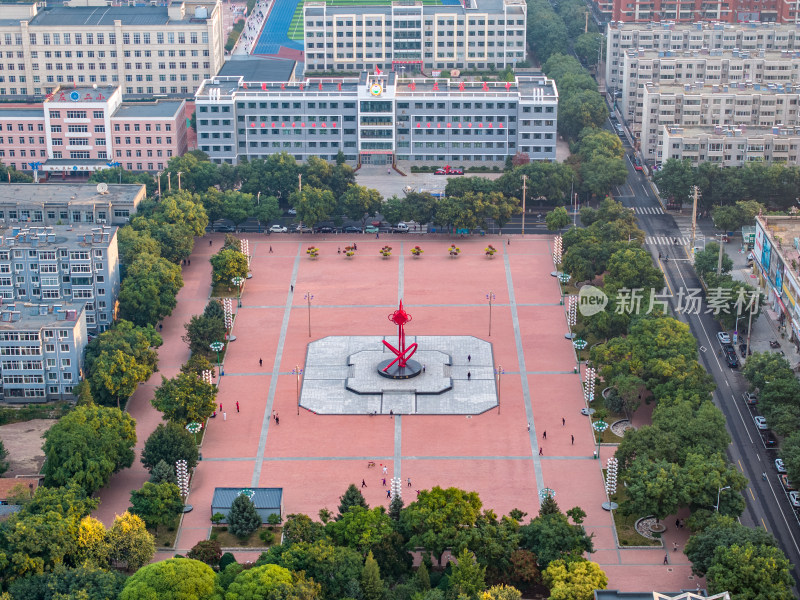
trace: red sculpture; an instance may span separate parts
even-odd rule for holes
[[[399,309],[388,316],[389,320],[398,326],[398,348],[393,347],[389,342],[383,340],[384,345],[392,351],[397,357],[387,365],[383,370],[385,372],[397,362],[399,368],[405,368],[409,359],[413,356],[417,349],[417,342],[406,347],[405,342],[405,337],[404,326],[413,319],[403,308],[402,299],[399,305]]]

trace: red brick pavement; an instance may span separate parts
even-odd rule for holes
[[[605,498],[600,468],[614,448],[602,447],[598,461],[588,420],[578,413],[584,404],[572,346],[564,337],[567,328],[553,271],[548,237],[491,240],[500,252],[491,260],[484,255],[485,239],[458,239],[463,254],[454,260],[446,254],[450,242],[407,236],[313,238],[288,235],[266,237],[250,235],[253,278],[247,282],[234,329],[237,340],[229,346],[218,395],[228,417],[211,421],[202,446],[203,459],[196,471],[189,500],[195,509],[184,518],[178,542],[180,552],[209,535],[210,500],[215,486],[282,486],[286,513],[303,512],[315,517],[323,506],[334,511],[347,484],[366,482],[365,497],[371,505],[387,503],[380,467],[367,468],[369,459],[388,466],[388,474],[402,477],[405,502],[414,501],[415,491],[437,485],[477,490],[485,506],[502,515],[517,507],[534,516],[538,510],[537,476],[554,491],[563,510],[579,504],[587,513],[586,528],[595,535],[595,559],[610,576],[609,587],[623,590],[695,588],[685,555],[669,551],[670,565],[663,566],[664,549],[616,549],[610,515],[599,507]],[[401,287],[404,304],[414,318],[408,335],[472,335],[492,341],[496,366],[502,365],[500,407],[478,416],[319,416],[297,408],[295,366],[303,367],[307,342],[328,335],[369,335],[393,333],[386,317],[396,306]],[[178,338],[189,315],[202,311],[208,289],[208,242],[201,241],[196,247],[175,314],[165,322],[162,371],[175,371],[187,355]],[[105,515],[125,509],[129,490],[145,477],[137,466],[137,476],[121,472],[103,494]],[[158,420],[148,402],[152,389],[144,385],[131,402],[131,412],[139,418],[141,443]],[[669,548],[675,540],[683,547],[689,532],[670,527],[664,537]],[[349,260],[336,252],[353,241],[358,242],[358,256]],[[486,293],[495,293],[490,339]],[[314,296],[311,309],[312,339],[308,336],[307,290]],[[320,259],[310,260],[304,252],[312,244],[321,249]],[[393,257],[384,260],[377,252],[385,243],[393,247]],[[410,248],[417,243],[426,251],[420,259],[411,258]],[[525,409],[523,376],[529,390],[531,419]],[[263,439],[263,463],[258,473],[256,457]],[[520,374],[519,343],[528,373]],[[543,448],[540,473],[536,472],[539,445]],[[273,410],[281,417],[278,427],[271,418]],[[237,414],[234,405],[238,399],[242,412]],[[529,418],[535,431],[526,431]]]

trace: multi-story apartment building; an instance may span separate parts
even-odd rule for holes
[[[800,126],[788,127],[757,127],[743,126],[739,128],[725,127],[680,127],[663,125],[658,147],[656,151],[659,162],[674,158],[679,160],[689,159],[695,167],[702,162],[712,162],[723,167],[737,167],[749,162],[781,163],[800,166]]]
[[[434,5],[416,1],[395,1],[386,5],[357,6],[328,4],[323,1],[305,2],[304,9],[305,50],[306,71],[360,71],[378,68],[385,70],[403,70],[407,73],[447,69],[501,69],[525,60],[527,6],[524,0],[472,0]]]
[[[141,184],[110,184],[106,186],[98,186],[94,184],[72,184],[50,183],[44,185],[15,183],[0,185],[0,228],[92,224],[101,225],[122,225],[128,222],[131,215],[136,212],[139,204],[146,196],[146,187]]]
[[[81,226],[11,227],[2,230],[0,242],[0,298],[3,304],[10,302],[60,303],[65,301],[84,304],[86,326],[90,334],[96,334],[105,331],[113,321],[120,285],[117,227],[79,225]]]
[[[10,403],[28,403],[73,398],[72,389],[81,381],[85,349],[88,342],[86,318],[83,302],[62,302],[54,304],[23,303],[19,302],[4,303],[0,309],[0,373],[2,377],[2,401]],[[7,263],[0,257],[0,267]]]
[[[0,95],[7,99],[35,99],[51,93],[61,84],[78,85],[120,86],[125,96],[167,95],[189,97],[197,90],[201,81],[218,72],[224,60],[224,38],[221,3],[217,0],[179,0],[156,6],[111,6],[104,0],[84,0],[80,6],[63,6],[45,7],[41,4],[0,4]]]
[[[154,171],[163,169],[170,157],[185,154],[187,147],[187,133],[185,113],[185,100],[162,100],[123,103],[121,87],[102,87],[84,86],[71,88],[58,88],[46,97],[44,103],[25,107],[0,109],[0,161],[21,170],[31,170],[31,163],[41,163],[37,170],[52,173],[83,175],[87,172],[108,168],[108,162],[119,162],[126,170],[143,171]]]
[[[519,76],[512,82],[465,82],[428,78],[400,79],[392,72],[373,76],[365,72],[358,78],[308,80],[288,83],[247,82],[241,77],[216,77],[203,83],[196,97],[198,145],[215,162],[237,163],[241,159],[264,158],[275,152],[286,151],[301,161],[312,155],[331,161],[341,149],[347,159],[364,164],[384,164],[400,160],[463,164],[490,161],[504,161],[507,156],[524,151],[533,160],[555,160],[558,93],[553,81],[542,76]]]
[[[598,19],[605,22],[609,21],[637,23],[653,21],[661,21],[694,22],[704,20],[710,20],[736,23],[758,21],[763,22],[796,23],[800,12],[796,1],[774,0],[706,0],[702,2],[691,0],[593,0],[592,4]]]
[[[712,135],[716,128],[728,128],[732,130],[757,127],[769,130],[773,127],[784,129],[799,125],[800,85],[782,84],[740,84],[704,86],[697,84],[659,86],[650,82],[645,85],[642,101],[634,107],[634,131],[639,132],[640,149],[645,159],[661,161],[660,138],[664,132],[664,127],[678,127],[687,130],[705,127]]]
[[[629,23],[613,22],[608,25],[606,36],[606,53],[605,78],[607,89],[614,91],[622,88],[624,58],[628,49],[649,51],[681,53],[688,51],[748,51],[755,56],[761,50],[768,52],[800,50],[800,30],[794,25],[781,25],[773,23],[749,23],[727,24],[712,22],[688,24],[677,24],[673,22],[655,23]]]

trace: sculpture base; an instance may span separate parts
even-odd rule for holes
[[[399,361],[395,363],[387,369],[386,368],[394,359],[386,359],[378,364],[377,368],[378,374],[385,378],[402,380],[403,379],[409,379],[417,376],[422,373],[422,365],[418,362],[412,359],[408,360],[405,367],[399,367]]]

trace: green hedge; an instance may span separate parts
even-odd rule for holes
[[[232,30],[229,34],[225,46],[225,50],[229,52],[232,51],[243,30],[245,23],[245,19],[241,19],[235,23]]]

